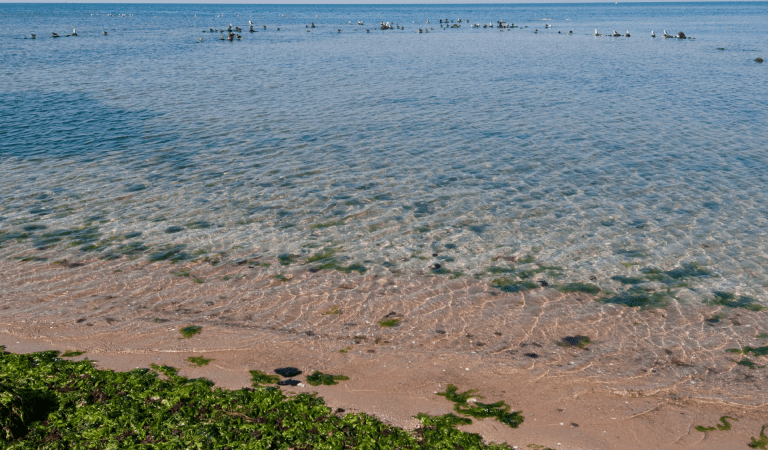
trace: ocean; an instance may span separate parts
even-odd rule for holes
[[[767,305],[768,181],[768,66],[754,61],[767,55],[766,2],[620,3],[591,4],[281,5],[0,4],[0,256],[50,261],[81,256],[162,260],[273,261],[275,275],[293,264],[395,276],[475,277],[512,292],[548,285],[604,293],[604,300],[642,307],[678,302]],[[221,40],[232,23],[243,39]],[[682,31],[689,39],[661,38]],[[398,28],[381,31],[380,22],[390,22]]]

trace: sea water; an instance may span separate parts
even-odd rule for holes
[[[0,255],[51,258],[74,256],[189,259],[209,256],[297,262],[331,253],[340,267],[356,266],[375,273],[488,278],[527,268],[550,285],[584,281],[610,293],[627,289],[626,279],[679,270],[686,275],[654,287],[680,300],[707,301],[724,292],[766,304],[768,221],[768,66],[754,61],[768,56],[768,3],[649,3],[444,5],[264,5],[0,4]],[[241,39],[221,40],[230,25],[242,28]],[[662,33],[682,32],[691,39],[662,39]],[[381,31],[380,22],[390,22],[398,28]],[[515,28],[498,28],[500,19]]]

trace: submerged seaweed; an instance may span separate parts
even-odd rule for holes
[[[746,296],[741,296],[735,299],[735,295],[731,293],[719,291],[714,291],[715,298],[707,303],[713,305],[718,305],[733,308],[740,308],[752,311],[760,311],[764,309],[754,298]]]

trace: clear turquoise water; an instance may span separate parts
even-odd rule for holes
[[[768,56],[767,2],[540,5],[320,6],[236,5],[0,5],[0,254],[10,257],[32,247],[41,256],[128,253],[132,242],[143,256],[176,244],[188,254],[223,251],[269,259],[288,252],[303,258],[332,245],[343,264],[358,263],[377,273],[429,273],[435,263],[468,276],[507,262],[499,257],[534,255],[538,263],[564,268],[557,281],[591,281],[608,290],[623,289],[611,276],[637,276],[643,268],[671,269],[693,261],[717,275],[695,279],[675,291],[679,298],[707,299],[717,289],[766,301],[768,224],[768,66],[753,61]],[[507,30],[475,28],[440,29],[440,18],[485,23],[503,20],[521,27]],[[242,41],[225,42],[208,29],[224,29],[231,23],[244,29]],[[683,31],[694,40],[661,39],[662,31]],[[631,38],[593,37],[595,27],[602,33],[630,31]],[[380,20],[404,25],[404,30],[378,30]],[[79,36],[53,39],[50,32],[66,35],[75,27]],[[257,33],[247,33],[248,20],[255,22]],[[91,234],[73,229],[89,225]]]

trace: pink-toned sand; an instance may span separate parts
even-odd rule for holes
[[[179,367],[184,376],[209,378],[221,386],[234,389],[250,385],[250,369],[270,372],[277,367],[296,366],[307,374],[316,370],[350,377],[336,386],[284,387],[288,390],[318,392],[330,407],[366,412],[398,426],[415,428],[417,413],[442,414],[451,412],[452,404],[435,394],[453,383],[463,390],[474,388],[488,401],[503,400],[524,414],[526,422],[514,430],[488,418],[461,429],[480,433],[487,441],[504,442],[522,449],[531,443],[559,449],[743,449],[768,421],[766,368],[752,369],[735,363],[742,357],[724,350],[768,344],[755,336],[768,332],[766,313],[708,307],[680,301],[664,310],[649,311],[597,303],[585,294],[563,294],[547,288],[523,293],[503,293],[479,279],[430,276],[383,277],[323,271],[311,274],[305,266],[290,266],[286,272],[287,282],[269,276],[263,268],[223,264],[215,267],[204,263],[173,264],[123,260],[109,262],[85,259],[61,263],[0,260],[0,345],[13,352],[83,350],[103,368],[124,370],[156,363]],[[723,415],[737,418],[731,431],[698,432],[694,425],[714,426]],[[563,346],[562,337],[584,335],[594,341],[585,349]],[[202,326],[201,334],[182,340],[179,329],[187,325]],[[192,367],[185,359],[202,355],[213,360],[208,366]],[[396,327],[383,327],[377,323],[385,317],[401,319]],[[768,358],[749,356],[757,365],[768,365]],[[722,314],[719,322],[706,321],[716,313]],[[191,277],[175,275],[187,268]]]

